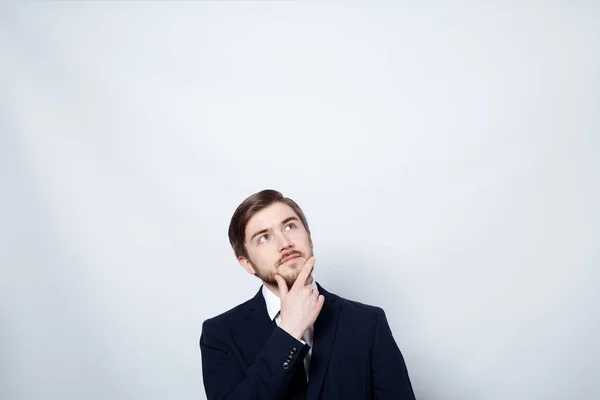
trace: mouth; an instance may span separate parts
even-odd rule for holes
[[[300,258],[300,255],[292,255],[292,256],[285,258],[279,265],[284,264],[294,260]]]

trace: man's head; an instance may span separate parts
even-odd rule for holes
[[[288,287],[292,286],[305,263],[313,255],[311,236],[307,221],[300,207],[292,200],[283,196],[280,192],[273,190],[264,190],[250,196],[239,205],[232,216],[228,231],[230,243],[239,262],[248,272],[255,275],[266,283],[277,287],[277,282],[274,277],[276,273],[284,278]]]

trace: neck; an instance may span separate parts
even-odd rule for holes
[[[280,297],[280,295],[278,285],[273,285],[263,281],[264,286],[265,286],[273,293],[278,297]]]

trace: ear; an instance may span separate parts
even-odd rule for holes
[[[254,276],[256,272],[249,260],[242,256],[240,256],[239,258],[238,256],[238,261],[243,268],[249,273]]]
[[[313,243],[311,234],[310,230],[307,230],[308,237],[311,249],[312,251],[313,247]]]

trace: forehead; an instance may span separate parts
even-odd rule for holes
[[[299,219],[299,217],[289,205],[280,202],[276,202],[261,210],[253,215],[248,222],[245,229],[246,238],[258,231],[276,227],[280,225],[282,221],[290,217],[295,217]]]

